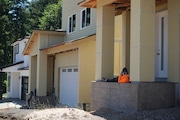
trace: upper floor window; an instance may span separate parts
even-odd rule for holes
[[[14,53],[17,54],[19,53],[19,44],[16,44],[14,47]]]
[[[13,55],[14,59],[13,61],[16,62],[16,58],[17,60],[16,55],[17,54],[19,53],[19,44],[16,44],[14,47],[13,53],[14,51],[14,57]]]
[[[89,8],[87,8],[81,11],[81,28],[84,28],[90,26],[91,22],[91,9]]]
[[[70,33],[75,31],[76,29],[76,14],[74,14],[68,18],[69,25],[68,28],[69,29],[68,32]]]

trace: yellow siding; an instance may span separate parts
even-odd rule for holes
[[[79,88],[79,102],[82,103],[90,103],[90,85],[91,81],[94,81],[95,79],[95,59],[96,61],[95,56],[96,56],[95,51],[95,43],[96,45],[95,41],[91,41],[84,43],[80,45],[79,52],[79,83],[80,81]]]
[[[59,81],[60,71],[59,71],[61,67],[73,67],[71,66],[76,67],[78,66],[78,51],[70,51],[72,52],[67,52],[59,54],[58,53],[55,57],[55,69],[54,67],[55,71],[55,76],[53,77],[55,77],[54,81],[55,79],[54,83],[55,81],[55,87],[54,85],[55,89],[55,92],[58,97],[59,95],[59,84],[60,86]]]
[[[114,52],[114,75],[119,75],[120,72],[122,68],[122,15],[119,15],[115,17],[115,37]]]

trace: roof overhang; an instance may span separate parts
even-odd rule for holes
[[[0,68],[1,70],[1,72],[17,72],[19,68],[22,68],[23,66],[24,61],[22,61],[15,63],[6,65]]]
[[[80,2],[77,4],[81,7],[94,8],[96,8],[97,1],[95,0],[84,0]]]
[[[65,36],[66,35],[66,31],[52,31],[38,30],[34,30],[31,36],[29,41],[28,42],[26,47],[25,48],[23,52],[23,55],[29,55],[29,53],[34,43],[38,38],[38,35],[41,34],[47,34],[56,35],[60,35]]]
[[[130,10],[131,4],[131,0],[107,0],[102,4],[103,6],[108,5],[114,5],[115,9],[115,15],[121,14],[122,12],[126,10]],[[81,7],[94,8],[98,7],[97,6],[97,1],[100,1],[98,0],[84,0],[82,1],[77,4]],[[166,3],[167,3],[167,0],[156,0],[156,6]]]

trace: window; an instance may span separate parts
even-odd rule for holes
[[[76,29],[76,14],[75,14],[71,16],[70,16],[68,20],[69,24],[69,27],[68,32],[70,33],[75,31]]]
[[[13,53],[14,51],[13,61],[16,62],[16,54],[20,53],[19,52],[19,44],[16,44],[14,47]]]
[[[81,15],[81,28],[84,28],[90,26],[91,22],[91,9],[89,8],[85,8],[87,9],[82,10]]]
[[[14,47],[14,53],[17,54],[19,53],[19,44],[16,44]]]

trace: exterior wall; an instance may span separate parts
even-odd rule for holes
[[[54,45],[57,45],[64,42],[65,37],[64,36],[52,35],[48,35],[48,47],[50,47]]]
[[[72,33],[68,34],[67,35],[66,41],[73,40],[75,40],[79,38],[91,35],[96,33],[96,10],[94,9],[90,9],[92,10],[91,19],[91,26],[88,27],[84,29],[80,29],[80,23],[81,10],[85,8],[83,8],[78,6],[77,4],[83,0],[63,0],[62,5],[62,28],[63,30],[68,31],[68,17],[74,14],[78,15],[76,17],[76,31]]]
[[[35,40],[31,49],[29,53],[30,56],[34,56],[37,55],[38,49],[38,40]]]
[[[30,56],[30,61],[29,66],[30,64],[29,69],[29,83],[28,86],[29,84],[28,88],[29,87],[28,91],[30,94],[30,92],[35,90],[36,88],[37,74],[37,56]]]
[[[95,56],[96,45],[96,41],[90,41],[80,44],[79,49],[79,103],[90,103],[90,88],[91,90],[90,85],[91,81],[95,80],[95,58],[96,54]]]
[[[40,44],[39,49],[47,48],[53,46],[53,45],[57,45],[64,42],[64,36],[57,35],[47,34],[38,34],[40,35],[39,40],[40,42],[41,40]]]
[[[10,85],[11,83],[10,90],[11,88],[10,93],[10,95],[8,92],[7,97],[12,98],[19,98],[19,93],[20,95],[19,90],[20,85],[19,74],[20,76],[19,72],[12,72],[11,75],[11,81]]]
[[[59,54],[56,54],[55,59],[55,66],[54,71],[55,69],[54,73],[55,71],[54,79],[55,81],[54,82],[55,92],[56,96],[60,97],[59,96],[59,90],[60,82],[59,84],[60,80],[60,76],[59,78],[60,74],[60,68],[65,67],[69,67],[73,66],[73,67],[77,66],[78,68],[78,52],[77,50],[75,51],[67,52]]]
[[[24,61],[25,58],[22,54],[23,51],[25,47],[27,42],[28,42],[29,39],[25,39],[27,38],[20,40],[13,43],[12,45],[13,47],[18,44],[19,44],[19,47],[18,52],[19,50],[18,54],[13,54],[13,58],[15,57],[16,57],[16,61],[14,61],[14,58],[13,61],[13,63],[20,62],[20,61]],[[13,48],[13,50],[14,50],[14,49]],[[13,53],[14,53],[14,52],[13,51]]]
[[[53,69],[54,65],[53,67],[54,57],[48,57],[48,64],[47,69],[48,67],[47,72],[47,93],[52,93],[54,88],[53,87],[53,83],[54,79],[53,81],[54,77],[53,79],[54,71]]]
[[[115,17],[115,37],[114,52],[114,75],[119,75],[119,74],[121,71],[123,66],[122,65],[122,15],[119,15]]]

